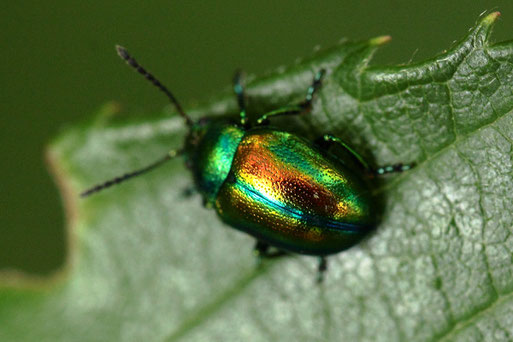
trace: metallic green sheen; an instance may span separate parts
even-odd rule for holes
[[[218,214],[224,222],[265,242],[287,251],[315,255],[326,255],[339,252],[357,243],[375,224],[375,210],[369,187],[363,176],[354,172],[331,154],[319,149],[306,140],[290,133],[270,128],[255,128],[247,130],[230,125],[216,124],[207,128],[200,138],[193,161],[196,181],[209,204],[213,204]]]
[[[224,123],[210,122],[203,127],[200,127],[194,136],[196,140],[188,143],[194,147],[187,152],[189,159],[192,164],[192,169],[196,184],[200,192],[204,197],[206,205],[210,206],[214,203],[220,188],[227,177],[231,167],[233,158],[240,142],[244,134],[244,130],[237,126]]]

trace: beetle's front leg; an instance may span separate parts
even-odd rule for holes
[[[249,125],[246,108],[245,93],[244,86],[242,82],[242,71],[238,69],[235,73],[233,80],[233,88],[237,98],[237,102],[239,107],[240,122],[242,126],[247,128]]]

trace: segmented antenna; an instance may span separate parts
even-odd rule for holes
[[[141,175],[150,171],[165,163],[167,161],[178,155],[180,152],[171,151],[162,158],[147,166],[143,168],[118,176],[103,183],[96,185],[89,189],[81,193],[80,196],[83,198],[107,188],[125,181],[131,178]]]
[[[119,56],[138,72],[144,76],[150,82],[164,93],[175,107],[181,117],[183,117],[188,127],[192,127],[193,123],[192,119],[185,113],[182,107],[178,101],[170,91],[157,79],[150,73],[143,68],[128,52],[125,48],[119,45],[116,45],[116,49]]]

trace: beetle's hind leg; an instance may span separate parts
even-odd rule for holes
[[[412,168],[415,164],[406,164],[400,163],[392,165],[379,167],[375,168],[370,167],[363,157],[342,140],[341,139],[330,134],[326,134],[320,138],[316,140],[316,143],[323,148],[328,148],[332,145],[336,145],[340,147],[346,151],[350,153],[353,158],[361,167],[368,175],[374,176],[378,176],[390,173],[394,173],[406,171]]]
[[[369,173],[373,171],[363,157],[342,140],[341,139],[330,134],[326,134],[316,140],[316,144],[322,148],[327,149],[332,145],[336,145],[340,147],[344,150],[348,152],[352,157],[360,166],[364,170]]]
[[[254,248],[254,252],[257,258],[257,264],[259,265],[261,264],[263,259],[271,259],[283,256],[287,254],[285,251],[280,250],[270,251],[270,245],[260,240],[257,240],[255,245]]]
[[[322,69],[318,72],[317,72],[311,85],[307,90],[307,94],[304,101],[298,105],[290,106],[283,107],[273,111],[267,113],[261,116],[257,121],[257,125],[264,125],[269,124],[269,120],[271,117],[289,115],[297,115],[309,110],[311,107],[312,101],[315,94],[322,85],[322,79],[325,75],[325,71],[326,70]]]
[[[326,256],[322,256],[320,257],[319,258],[318,270],[317,277],[317,283],[321,283],[324,281],[324,277],[325,273],[326,272],[328,267],[327,260]]]

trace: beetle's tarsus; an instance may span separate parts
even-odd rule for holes
[[[257,121],[257,125],[268,125],[270,121],[268,120],[272,117],[278,116],[293,115],[299,115],[304,113],[310,111],[315,93],[318,91],[322,84],[322,79],[326,72],[323,68],[318,72],[317,72],[312,83],[308,89],[307,94],[304,101],[298,105],[285,107],[266,113],[260,117]]]
[[[315,94],[321,86],[322,84],[322,80],[326,72],[326,69],[322,69],[317,72],[311,85],[308,89],[307,94],[305,100],[302,104],[302,105],[305,109],[309,109],[311,107],[311,103]]]
[[[398,173],[403,172],[409,170],[415,166],[415,164],[414,163],[406,164],[400,163],[379,167],[375,169],[372,170],[372,172],[375,176],[379,176],[391,173]]]
[[[240,123],[244,128],[249,128],[249,124],[247,116],[245,97],[245,91],[244,86],[242,81],[243,77],[243,73],[239,68],[235,73],[233,80],[233,86],[234,92],[236,96],[238,105],[239,107]]]
[[[327,263],[327,259],[325,256],[321,256],[319,259],[318,270],[317,279],[317,283],[323,283],[324,279],[325,272],[327,271],[327,267],[328,267]]]

